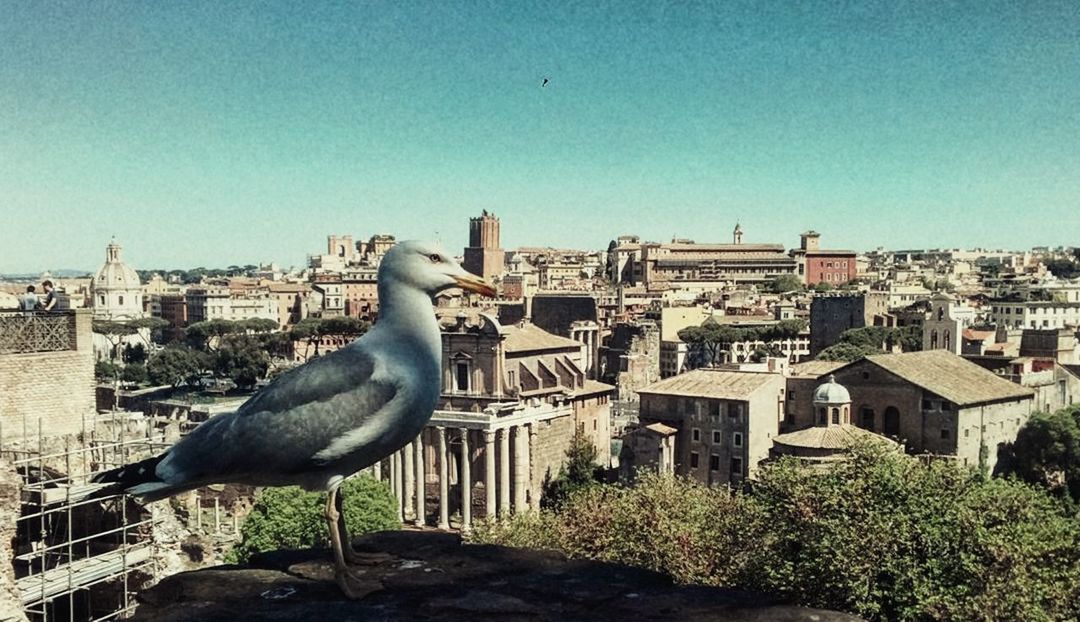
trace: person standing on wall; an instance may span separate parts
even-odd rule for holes
[[[36,310],[39,303],[37,294],[35,292],[35,287],[32,285],[28,285],[26,291],[26,292],[22,297],[20,303],[21,308],[24,314],[29,314]]]
[[[58,304],[55,288],[51,280],[46,280],[41,284],[46,294],[44,299],[42,302],[41,310],[48,312],[53,312],[57,311],[57,302]]]

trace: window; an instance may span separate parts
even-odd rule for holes
[[[511,369],[508,373],[508,384],[512,389],[517,387],[516,380],[516,372]]]
[[[930,400],[926,399],[922,400],[922,409],[925,410],[930,410],[932,409],[932,405]]]
[[[866,380],[870,379],[870,374],[868,371],[864,371],[863,373],[862,371],[862,377],[865,381]]]
[[[873,409],[868,407],[863,407],[861,410],[861,427],[868,430],[874,430],[874,422],[875,414]]]
[[[742,434],[738,432],[733,433],[733,447],[742,447]]]
[[[125,305],[124,304],[124,300],[123,295],[118,295],[118,304],[121,306]]]
[[[940,438],[943,440],[948,440],[950,437],[950,430],[946,429],[941,429],[940,432]]]
[[[468,392],[470,388],[470,376],[469,363],[466,361],[457,361],[455,364],[455,377],[456,383],[455,390],[462,392]]]
[[[710,457],[709,467],[710,471],[719,471],[720,467],[720,456],[716,454],[711,454]]]
[[[827,417],[827,412],[826,408],[822,407],[819,410],[818,424],[822,424],[826,423]]]
[[[831,408],[831,418],[833,424],[840,424],[840,412],[839,408]]]
[[[940,405],[940,409],[947,412],[952,410],[951,404],[948,402],[943,400]]]
[[[970,428],[967,428],[964,430],[964,434],[965,438],[969,438],[970,436]]]
[[[731,475],[742,475],[742,458],[731,458],[731,467],[730,469]]]
[[[788,400],[794,400],[795,398],[795,391],[790,391],[787,396]]]
[[[699,464],[699,457],[697,452],[691,452],[690,457],[690,468],[694,468],[694,469],[698,468]]]
[[[693,442],[700,442],[700,430],[695,428],[693,429],[692,430],[692,438]]]
[[[712,443],[718,445],[722,442],[722,435],[720,431],[715,431],[715,429],[712,433]]]

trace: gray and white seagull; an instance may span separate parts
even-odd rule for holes
[[[466,271],[434,243],[403,241],[394,246],[385,256],[378,271],[379,316],[376,323],[362,338],[343,348],[283,374],[233,412],[215,416],[160,455],[98,474],[93,481],[110,484],[93,496],[125,492],[152,501],[213,483],[234,483],[267,486],[299,485],[307,489],[328,491],[325,510],[334,556],[337,583],[350,598],[362,595],[347,564],[365,562],[363,556],[354,551],[344,523],[338,489],[345,478],[399,450],[419,434],[431,417],[440,393],[441,348],[440,331],[432,307],[432,296],[453,286],[494,297],[493,287]]]

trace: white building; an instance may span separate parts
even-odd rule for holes
[[[142,284],[135,270],[121,260],[122,247],[113,239],[106,248],[106,262],[97,272],[91,282],[90,290],[94,319],[117,322],[138,319],[147,317],[144,309]],[[149,330],[144,328],[136,334],[110,337],[95,331],[93,338],[95,356],[98,360],[111,359],[119,359],[125,345],[149,344]]]

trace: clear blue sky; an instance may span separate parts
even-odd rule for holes
[[[113,234],[137,268],[267,262],[298,264],[323,247],[327,233],[441,238],[456,253],[467,242],[467,218],[487,208],[502,217],[504,246],[549,245],[600,248],[619,233],[725,242],[739,220],[749,241],[796,243],[799,231],[815,227],[828,247],[1006,246],[1080,244],[1080,2],[994,2],[542,2],[33,2],[0,0],[0,272],[97,267]]]

